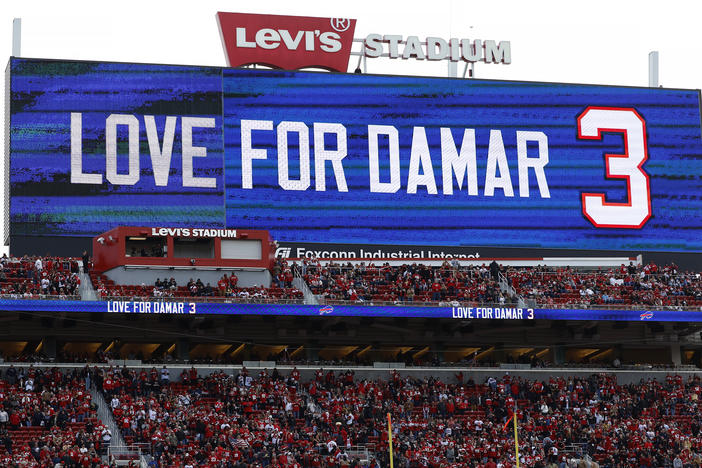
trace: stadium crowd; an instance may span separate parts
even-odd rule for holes
[[[702,276],[698,273],[682,272],[673,264],[660,267],[655,264],[637,265],[631,264],[605,270],[586,271],[574,268],[534,267],[501,267],[495,262],[478,266],[461,266],[456,262],[445,261],[440,267],[434,267],[418,264],[392,266],[386,263],[377,267],[374,263],[342,264],[331,262],[324,264],[317,260],[305,260],[295,266],[304,277],[313,292],[329,303],[337,301],[366,302],[465,302],[503,304],[517,302],[517,296],[532,300],[540,306],[590,307],[594,306],[697,307],[702,306]],[[511,288],[510,292],[501,291],[497,281],[502,274]]]
[[[702,306],[702,279],[699,273],[682,272],[673,264],[661,267],[652,263],[637,266],[632,263],[604,271],[580,272],[572,268],[509,268],[506,274],[515,290],[522,296],[534,299],[539,305],[629,305],[687,307],[692,306]]]
[[[99,297],[126,297],[159,298],[235,298],[242,300],[278,300],[295,301],[303,299],[303,293],[290,285],[286,287],[268,287],[262,286],[238,287],[238,278],[233,272],[229,275],[224,274],[214,286],[199,279],[190,278],[185,286],[179,286],[175,278],[157,278],[152,286],[144,283],[140,285],[118,285],[104,275],[93,274],[91,277]]]
[[[193,369],[183,371],[179,379],[164,368],[138,372],[125,369],[98,371],[94,380],[105,394],[127,441],[151,444],[158,467],[355,467],[369,454],[364,464],[373,467],[388,466],[387,413],[393,420],[394,465],[402,468],[449,467],[509,468],[516,465],[511,420],[516,406],[521,467],[575,467],[573,459],[585,457],[601,467],[702,467],[702,414],[699,403],[702,385],[699,378],[684,380],[678,376],[669,376],[663,383],[650,380],[631,385],[618,385],[612,375],[601,374],[583,378],[551,378],[543,382],[505,376],[499,380],[491,377],[484,382],[474,382],[459,373],[452,382],[404,377],[393,370],[388,380],[357,379],[351,369],[338,374],[320,369],[311,380],[302,380],[296,368],[286,377],[273,370],[250,375],[245,368],[235,377],[217,371],[203,378]]]
[[[78,260],[73,258],[45,257],[33,257],[25,256],[20,258],[3,255],[0,259],[0,293],[15,298],[38,298],[42,296],[54,296],[65,298],[76,296],[80,285]]]
[[[290,262],[278,258],[271,269],[273,284],[269,286],[240,287],[235,273],[223,275],[215,285],[193,278],[182,286],[173,278],[156,278],[153,284],[117,285],[106,276],[91,271],[90,276],[100,297],[203,298],[227,297],[242,300],[301,300],[304,294],[291,285],[296,274],[303,277],[312,292],[326,303],[350,302],[365,303],[437,303],[514,304],[521,298],[533,301],[534,305],[576,307],[614,306],[702,308],[702,274],[695,272],[680,271],[675,264],[660,266],[653,263],[642,265],[628,264],[615,268],[588,270],[571,267],[517,267],[501,266],[494,262],[477,266],[462,266],[455,259],[434,267],[417,263],[394,266],[387,264],[322,262],[318,259],[305,259]],[[35,298],[45,296],[65,298],[77,296],[80,284],[78,260],[73,258],[39,257],[4,257],[0,258],[0,293],[15,298]],[[498,281],[505,278],[510,288],[501,289]]]
[[[391,266],[387,263],[377,266],[373,263],[362,262],[358,265],[330,262],[325,265],[318,261],[303,261],[298,267],[313,293],[323,297],[327,303],[338,301],[367,302],[448,302],[452,301],[502,304],[515,301],[500,290],[494,271],[487,267],[478,267],[464,268],[448,262],[437,268],[419,264]]]
[[[10,366],[3,373],[0,383],[0,465],[4,467],[43,467],[89,468],[106,467],[101,458],[106,444],[111,440],[111,433],[97,419],[90,395],[85,386],[85,372],[73,371],[64,374],[57,369],[45,370]]]

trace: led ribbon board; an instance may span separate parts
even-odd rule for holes
[[[0,309],[6,311],[44,312],[48,313],[63,312],[91,312],[129,314],[228,315],[282,315],[327,316],[398,317],[417,318],[446,318],[458,320],[495,321],[551,320],[580,320],[621,321],[702,322],[702,312],[666,310],[652,311],[594,309],[543,309],[496,307],[456,307],[400,306],[341,305],[334,306],[234,303],[159,302],[155,301],[70,301],[60,300],[0,299]]]

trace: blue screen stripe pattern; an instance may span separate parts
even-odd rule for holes
[[[702,209],[702,154],[698,92],[660,89],[380,76],[314,74],[294,72],[260,72],[224,70],[224,89],[227,225],[243,226],[263,225],[275,232],[278,240],[316,242],[502,246],[601,249],[689,251],[702,250]],[[646,120],[649,158],[644,167],[650,176],[652,217],[642,229],[597,229],[582,215],[581,192],[606,193],[608,202],[626,202],[626,182],[605,178],[604,153],[623,153],[623,135],[605,133],[602,141],[578,140],[576,118],[589,106],[633,108]],[[254,131],[253,146],[268,150],[268,160],[253,160],[253,189],[242,189],[240,119],[305,122],[311,129],[314,122],[339,122],[347,128],[348,154],[343,161],[349,192],[339,193],[329,164],[326,170],[326,192],[314,191],[314,184],[305,192],[285,191],[277,184],[276,132]],[[458,146],[464,128],[475,129],[479,195],[468,196],[465,189],[446,196],[442,193],[440,127],[450,128]],[[392,125],[399,131],[401,187],[395,194],[369,192],[367,127],[371,124]],[[548,137],[549,162],[545,169],[551,198],[539,198],[534,175],[530,173],[530,198],[518,197],[515,131],[543,131]],[[415,194],[407,194],[410,153],[414,126],[425,127],[438,193],[431,196],[421,185]],[[501,130],[515,197],[506,197],[498,188],[492,197],[483,194],[490,130]],[[388,173],[387,150],[384,159],[381,152],[380,174]],[[536,148],[528,148],[531,157]],[[300,168],[290,166],[291,173]]]
[[[521,322],[535,320],[568,320],[679,322],[702,322],[702,311],[654,310],[563,309],[544,309],[489,307],[458,307],[400,306],[340,305],[331,306],[309,305],[234,303],[158,302],[142,301],[82,301],[15,299],[0,299],[0,309],[8,311],[44,312],[51,313],[68,312],[140,314],[224,315],[271,315],[294,316],[347,317],[391,317],[452,319],[459,320],[471,320],[487,322]]]
[[[11,65],[11,230],[11,235],[47,235],[92,236],[120,225],[223,227],[224,218],[223,193],[223,151],[221,141],[221,71],[215,68],[53,61],[13,59]],[[181,119],[177,120],[168,186],[155,186],[144,120],[145,115],[154,115],[158,136],[162,139],[167,115],[215,118],[216,127],[193,131],[193,141],[208,148],[207,158],[196,158],[193,175],[217,178],[216,189],[183,188],[181,156]],[[112,114],[135,115],[140,124],[139,144],[140,180],[135,185],[114,185],[106,182],[105,132],[106,118]],[[103,185],[71,184],[71,115],[74,111],[82,114],[83,172],[103,175]],[[119,133],[117,173],[127,171],[125,134]]]

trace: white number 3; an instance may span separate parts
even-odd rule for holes
[[[628,199],[625,203],[606,202],[604,193],[581,193],[582,210],[585,217],[595,226],[601,228],[642,228],[651,216],[651,202],[649,176],[642,168],[647,159],[646,123],[636,110],[629,108],[614,108],[588,107],[578,118],[578,138],[600,140],[603,132],[620,132],[624,134],[625,154],[605,154],[606,179],[625,179],[627,184]]]

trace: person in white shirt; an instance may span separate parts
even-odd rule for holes
[[[164,385],[168,384],[170,381],[170,373],[166,366],[164,365],[161,371],[161,384]]]

